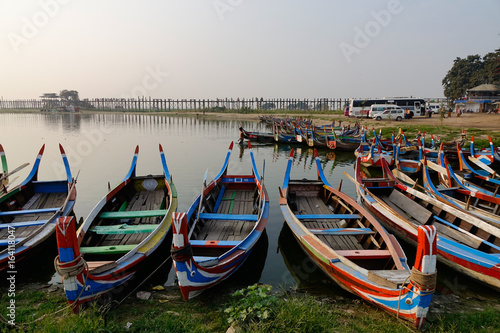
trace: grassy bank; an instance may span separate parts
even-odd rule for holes
[[[42,318],[34,323],[18,326],[17,331],[40,332],[226,332],[231,325],[239,332],[407,332],[413,330],[409,325],[386,313],[356,298],[332,298],[293,291],[283,291],[259,294],[257,300],[253,299],[252,306],[245,302],[245,297],[216,294],[208,294],[189,301],[183,301],[177,288],[168,288],[162,291],[153,291],[150,300],[139,300],[132,296],[119,306],[115,303],[111,305],[112,309],[103,314],[103,307],[96,302],[78,315],[74,315],[68,307],[62,290],[36,289],[36,285],[19,292],[16,296],[16,323],[27,323]],[[438,315],[429,314],[429,319],[422,330],[428,332],[491,332],[500,331],[500,308],[496,306],[478,310],[459,309],[449,313]],[[5,295],[1,301],[1,306],[4,310],[7,303]],[[2,325],[2,331],[6,331],[6,326]],[[51,314],[62,309],[58,314]],[[263,309],[268,312],[263,316]]]

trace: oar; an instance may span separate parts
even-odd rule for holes
[[[188,239],[190,238],[193,232],[197,222],[199,221],[202,205],[204,192],[206,187],[206,182],[208,175],[208,168],[205,173],[202,185],[202,188],[200,196],[200,200],[198,208],[196,220],[194,222],[190,230],[188,235]]]
[[[28,163],[24,163],[12,171],[5,174],[1,177],[0,176],[0,181],[1,181],[7,178],[15,173],[16,173],[24,168],[30,164]]]
[[[263,162],[263,170],[262,172],[260,184],[261,184],[261,189],[258,196],[258,208],[257,213],[259,213],[261,209],[263,196],[260,194],[263,194],[264,179],[265,169],[265,159]],[[257,189],[258,191],[258,188]]]

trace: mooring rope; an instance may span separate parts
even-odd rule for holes
[[[8,322],[4,316],[0,314],[0,321],[4,322],[8,327],[24,327],[39,321],[50,315],[52,316],[61,312],[69,308],[73,308],[78,305],[78,301],[81,295],[85,289],[88,277],[88,266],[86,262],[82,257],[82,253],[73,260],[62,264],[59,261],[59,255],[55,257],[54,262],[54,266],[57,273],[66,279],[72,276],[76,276],[81,273],[85,270],[86,271],[84,283],[77,297],[73,303],[66,306],[54,312],[49,314],[45,314],[38,318],[30,322],[12,325],[8,323]],[[76,266],[66,267],[61,266],[77,262]]]
[[[414,284],[416,286],[420,288],[420,290],[429,290],[426,292],[420,292],[419,295],[425,295],[433,293],[436,287],[437,275],[437,271],[429,274],[423,273],[414,267],[413,267],[411,271],[410,279]]]
[[[70,277],[76,276],[81,273],[82,273],[86,265],[86,261],[82,259],[82,253],[73,260],[62,263],[59,260],[59,255],[55,257],[54,262],[54,266],[57,273],[65,279],[67,279]]]
[[[115,302],[118,307],[122,303],[140,287],[154,274],[169,260],[172,258],[172,254],[171,256],[167,257],[161,264],[142,281],[128,294],[123,298],[119,301],[117,301],[113,300],[101,306],[100,311],[104,318],[105,323],[106,323],[106,319],[105,318],[107,314],[107,312],[111,309],[111,305]]]
[[[171,251],[171,258],[177,262],[183,262],[189,260],[193,255],[192,249],[190,244],[189,243],[185,246],[177,249],[176,250],[172,244]]]
[[[399,291],[398,303],[397,314],[397,318],[399,321],[400,305],[403,290],[407,290],[408,292],[412,292],[421,296],[425,296],[431,294],[433,294],[436,286],[437,271],[429,274],[423,273],[414,267],[412,267],[410,275],[405,279]],[[408,286],[410,285],[413,285],[419,289],[413,292]],[[406,284],[409,279],[410,284]],[[421,290],[426,290],[425,292]]]

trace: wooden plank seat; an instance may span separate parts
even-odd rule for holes
[[[225,220],[246,221],[258,221],[258,215],[254,214],[228,214],[206,213],[200,213],[200,219],[213,220]]]
[[[58,211],[61,207],[57,207],[55,208],[49,208],[21,210],[8,211],[4,211],[0,212],[0,216],[9,216],[20,215],[33,214],[54,213]]]
[[[337,250],[336,252],[340,255],[348,259],[387,259],[391,257],[391,254],[389,250]]]
[[[399,288],[404,284],[402,283],[408,282],[408,278],[410,275],[410,270],[370,270],[368,273],[368,279],[386,287],[393,288]]]
[[[160,224],[141,224],[137,225],[119,224],[120,225],[104,226],[96,226],[89,230],[98,234],[128,234],[145,233],[149,233],[155,230]]]
[[[439,232],[449,236],[462,243],[473,248],[477,249],[483,244],[495,250],[500,251],[500,247],[469,232],[460,228],[457,226],[439,217],[434,215],[433,217],[435,221],[443,224],[448,227],[448,229],[444,229],[439,226],[440,225],[434,224]]]
[[[241,243],[241,241],[231,241],[205,240],[190,240],[190,245],[194,247],[220,248],[222,247],[225,248],[231,248]]]
[[[36,220],[38,221],[34,221],[18,222],[8,223],[0,224],[0,229],[14,228],[25,227],[42,225],[49,221],[50,220]]]
[[[375,232],[369,228],[331,228],[329,229],[316,228],[312,229],[307,229],[314,234],[329,235],[335,235],[339,236],[350,235],[364,235],[375,234]]]
[[[164,216],[167,212],[167,210],[164,210],[161,209],[157,210],[152,210],[130,211],[124,211],[108,212],[104,212],[100,214],[100,218],[116,219],[139,218],[162,216]]]
[[[362,217],[358,214],[297,214],[299,215],[295,215],[299,220],[320,219],[358,219]]]
[[[80,252],[84,254],[123,254],[128,252],[135,248],[138,245],[136,244],[132,245],[114,245],[106,246],[84,247],[80,247]]]
[[[7,246],[9,245],[9,241],[12,242],[12,240],[7,239],[3,239],[1,240],[0,241],[0,246]],[[19,243],[20,242],[26,238],[15,238],[14,240],[15,244]]]
[[[117,265],[115,261],[86,261],[88,269],[89,274],[98,274],[110,269],[116,267]]]

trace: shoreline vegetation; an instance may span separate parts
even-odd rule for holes
[[[16,298],[16,327],[10,331],[27,332],[195,332],[379,332],[410,332],[415,330],[411,325],[356,297],[344,292],[344,296],[312,293],[305,289],[291,289],[286,290],[262,285],[253,285],[238,291],[225,289],[221,285],[212,292],[206,292],[194,299],[187,301],[183,300],[178,287],[171,286],[161,290],[157,287],[143,285],[139,291],[152,293],[148,299],[139,299],[138,294],[134,293],[122,302],[118,298],[112,302],[108,297],[92,303],[77,315],[73,314],[67,303],[61,284],[50,285],[30,284],[18,291]],[[421,331],[426,332],[500,332],[500,305],[485,305],[480,298],[463,298],[454,294],[437,294],[433,298],[427,319]],[[8,306],[4,296],[0,303],[3,310]],[[0,326],[0,331],[5,332],[7,327],[3,322]],[[252,290],[260,292],[249,296]]]
[[[326,282],[326,289],[318,293],[311,289],[302,287],[288,288],[274,287],[271,291],[259,293],[254,298],[250,298],[250,292],[231,297],[235,290],[221,285],[189,301],[183,301],[178,287],[157,288],[148,281],[122,302],[118,296],[114,302],[107,297],[93,303],[78,315],[74,315],[69,307],[61,284],[20,283],[15,299],[16,317],[15,322],[20,325],[10,330],[16,332],[174,332],[402,332],[415,331],[411,326],[352,295],[341,292],[334,296],[328,294],[327,288],[339,288],[332,283]],[[214,120],[259,121],[258,115],[268,115],[313,118],[315,125],[330,124],[333,119],[346,123],[360,120],[361,124],[377,130],[383,126],[383,136],[402,127],[407,134],[416,134],[418,130],[441,135],[443,141],[456,139],[465,128],[468,141],[473,134],[476,138],[475,143],[477,146],[491,134],[496,146],[500,143],[499,115],[489,114],[465,114],[460,117],[441,118],[437,115],[427,118],[404,120],[400,122],[347,118],[340,111],[320,112],[288,112],[266,113],[206,112],[196,111],[150,112],[126,112],[131,113],[184,117],[188,116]],[[465,294],[452,292],[446,289],[435,293],[427,320],[421,331],[426,332],[489,332],[500,331],[500,302],[492,302],[471,293]],[[0,314],[5,317],[10,301],[3,286],[0,301]],[[2,113],[41,113],[37,110],[3,110]],[[152,295],[146,300],[137,299],[136,291],[147,291]],[[119,111],[82,111],[82,113],[116,113]],[[0,333],[10,328],[4,323],[0,323]],[[249,291],[259,287],[243,289]],[[499,295],[498,291],[490,291]]]

